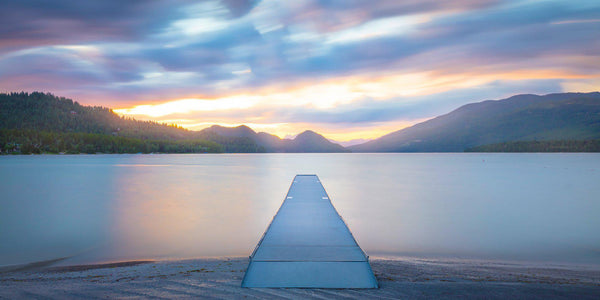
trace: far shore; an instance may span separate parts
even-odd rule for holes
[[[600,266],[546,264],[473,260],[418,258],[397,258],[371,257],[370,262],[379,284],[380,289],[251,289],[239,287],[248,263],[248,258],[230,257],[182,260],[134,261],[73,266],[41,266],[0,273],[0,298],[18,299],[25,298],[81,299],[96,298],[204,298],[235,299],[243,298],[268,299],[282,298],[293,299],[297,298],[334,299],[339,298],[363,299],[367,298],[388,299],[467,298],[504,299],[517,298],[540,299],[598,299],[600,295]]]

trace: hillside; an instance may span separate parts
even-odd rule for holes
[[[198,132],[198,136],[208,137],[214,135],[218,135],[226,137],[233,137],[249,139],[261,147],[267,152],[277,152],[300,153],[316,152],[320,153],[331,152],[350,152],[342,146],[331,142],[316,132],[308,130],[300,134],[293,139],[281,139],[277,136],[262,132],[257,133],[250,128],[244,125],[236,127],[226,127],[215,125]]]
[[[289,148],[299,150],[301,150],[297,152],[350,152],[339,144],[333,143],[322,136],[311,130],[307,130],[298,135],[294,139],[287,142]]]
[[[300,153],[307,152],[415,152],[452,152],[475,151],[520,152],[537,151],[545,152],[558,151],[598,151],[597,142],[600,138],[600,93],[564,93],[541,96],[533,95],[519,95],[501,100],[490,100],[465,105],[449,113],[368,142],[346,148],[330,141],[315,132],[308,130],[291,139],[285,139],[263,132],[258,133],[246,126],[226,127],[215,125],[200,131],[191,131],[175,126],[121,117],[108,108],[95,106],[85,106],[66,98],[36,92],[0,94],[0,153],[136,153],[141,152],[180,153],[217,152],[239,153],[276,152]]]
[[[501,100],[490,100],[465,105],[449,113],[392,133],[366,143],[348,147],[354,152],[462,152],[470,148],[484,145],[518,141],[537,141],[590,140],[600,139],[600,92],[591,93],[564,93],[541,96],[533,95],[519,95]]]
[[[20,129],[69,133],[76,132],[80,133],[107,134],[124,137],[146,139],[177,140],[175,139],[191,138],[189,131],[178,127],[146,121],[137,121],[132,119],[120,117],[108,108],[96,106],[84,106],[70,99],[37,92],[30,93],[23,93],[0,94],[0,129]]]
[[[216,126],[200,131],[190,131],[180,127],[148,121],[138,121],[131,118],[120,117],[108,108],[96,106],[84,106],[70,99],[39,92],[29,93],[20,93],[0,94],[0,154],[13,153],[129,153],[148,153],[152,152],[171,153],[223,152],[236,153],[277,152],[339,152],[346,151],[343,147],[328,141],[316,133],[299,135],[295,140],[283,140],[273,135],[255,132],[247,126],[231,128]]]
[[[47,94],[34,92],[35,93],[22,93],[0,94],[0,154],[59,153],[200,153],[208,152],[215,153],[224,151],[223,146],[210,140],[197,138],[190,131],[174,126],[119,117],[109,108],[94,106],[83,106],[72,100]]]

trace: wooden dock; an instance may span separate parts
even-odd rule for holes
[[[345,223],[333,206],[327,193],[316,175],[296,175],[284,201],[251,256],[247,271],[242,282],[242,287],[355,288],[378,288],[377,284],[366,255],[358,245]]]

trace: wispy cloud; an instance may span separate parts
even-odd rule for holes
[[[388,129],[431,117],[465,103],[486,98],[498,98],[519,93],[540,93],[600,89],[600,4],[596,1],[389,1],[248,1],[240,0],[210,1],[90,1],[77,2],[58,0],[52,2],[7,0],[0,11],[0,91],[36,90],[49,91],[84,103],[116,107],[118,112],[139,118],[178,122],[195,130],[211,123],[230,124],[251,123],[258,128],[267,128],[284,136],[304,127],[349,139],[360,134],[372,136]]]

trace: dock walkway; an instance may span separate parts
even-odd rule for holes
[[[333,206],[317,175],[297,175],[294,179],[286,198],[250,257],[249,265],[242,283],[242,287],[276,287],[331,288],[377,288],[377,282],[369,265],[368,258],[358,245],[345,223]]]

